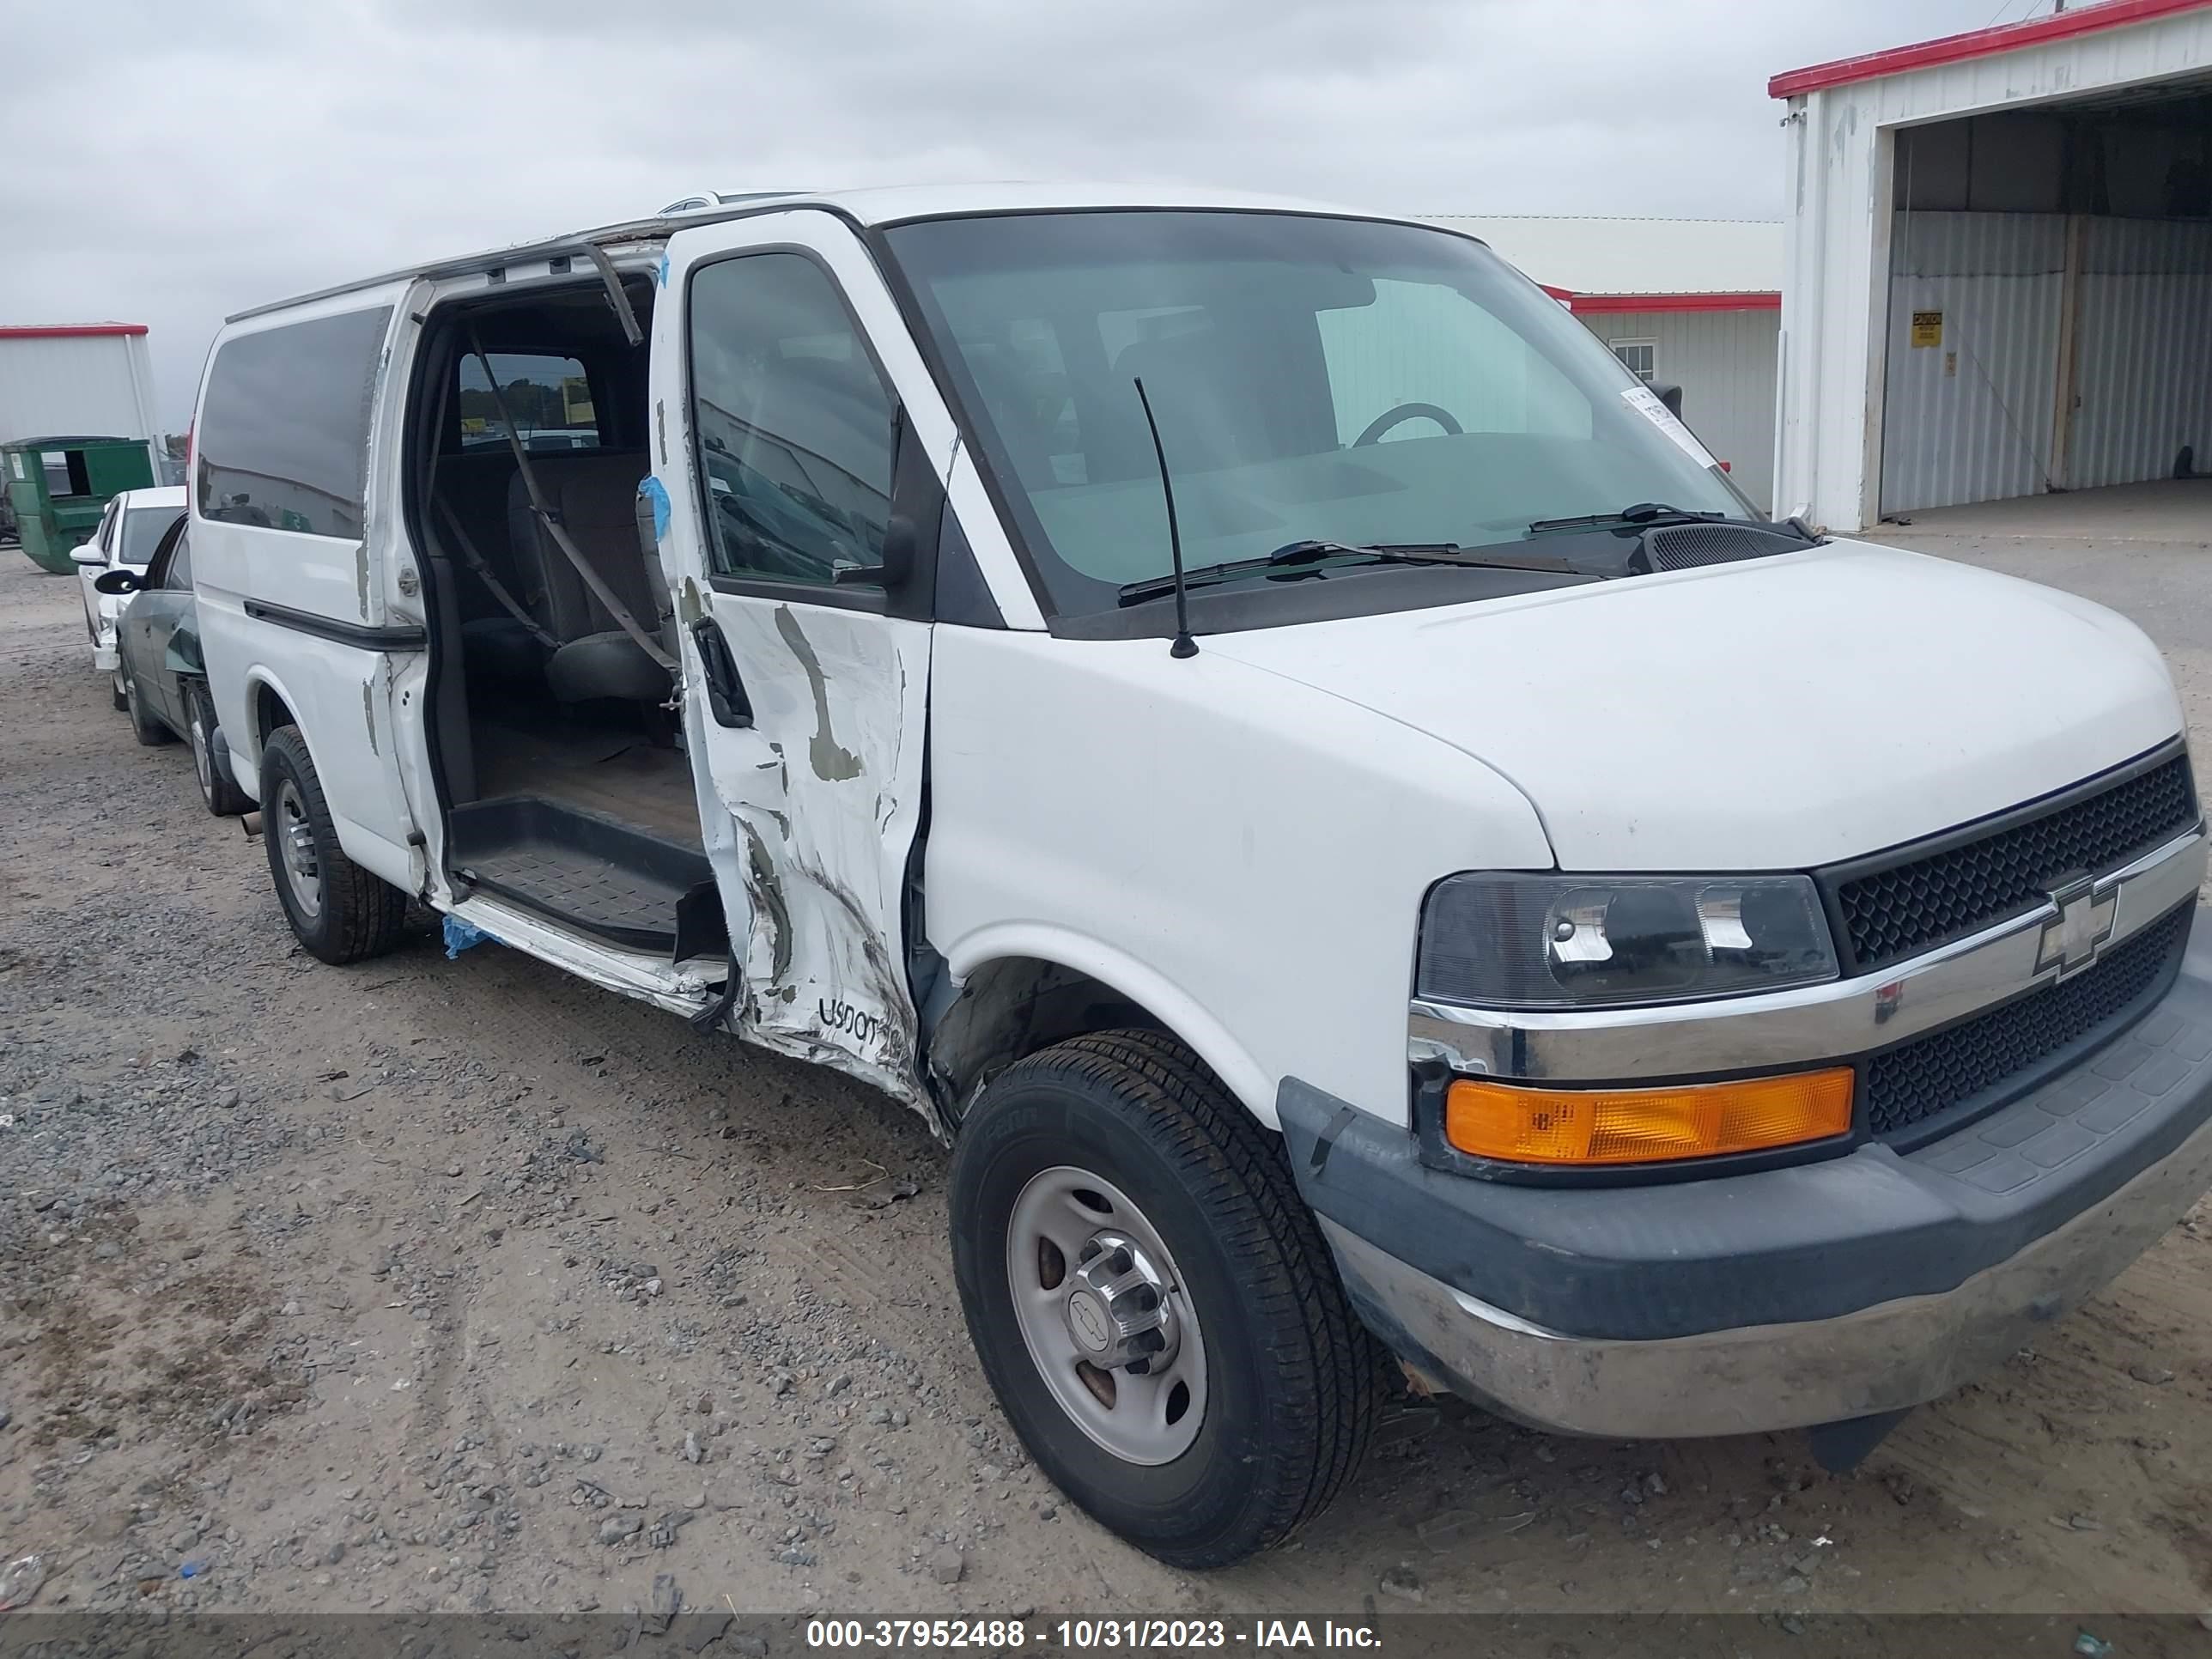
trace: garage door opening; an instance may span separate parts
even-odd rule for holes
[[[1897,129],[1893,143],[1887,326],[1881,350],[1879,513],[1884,519],[1964,504],[2178,480],[2172,494],[2212,502],[2212,76],[2203,76]]]

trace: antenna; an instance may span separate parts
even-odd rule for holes
[[[1151,434],[1159,468],[1166,509],[1173,570],[1176,627],[1177,631],[1170,648],[1170,655],[1179,659],[1194,656],[1199,650],[1189,629],[1187,611],[1187,589],[1171,479],[1158,426],[1140,377],[1133,379]]]

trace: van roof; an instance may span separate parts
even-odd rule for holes
[[[1145,208],[1317,213],[1413,222],[1402,216],[1368,212],[1298,198],[1174,185],[1083,185],[1002,183],[941,185],[901,185],[830,191],[746,192],[721,195],[720,206],[660,213],[558,236],[401,268],[240,312],[225,319],[234,323],[398,281],[470,275],[580,252],[587,243],[602,248],[656,240],[698,226],[797,208],[819,208],[867,228],[927,218],[1058,210]]]

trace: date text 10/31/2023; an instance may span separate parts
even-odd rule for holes
[[[1031,1623],[1024,1620],[938,1618],[934,1619],[819,1619],[808,1621],[805,1638],[810,1648],[856,1650],[979,1650],[1000,1652],[1029,1649],[1039,1653],[1137,1650],[1167,1652],[1232,1650],[1271,1653],[1316,1649],[1380,1649],[1380,1632],[1371,1626],[1330,1620],[1265,1619],[1248,1620],[1092,1618]]]

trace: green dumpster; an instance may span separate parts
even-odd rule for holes
[[[72,571],[69,553],[92,536],[110,499],[124,490],[150,486],[155,483],[149,447],[142,440],[92,436],[55,436],[16,440],[0,446],[0,471],[23,551],[42,568],[60,574]]]

